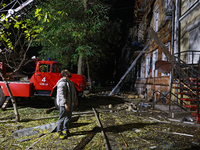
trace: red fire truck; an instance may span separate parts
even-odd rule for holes
[[[53,96],[54,94],[55,88],[54,88],[57,82],[61,77],[60,70],[59,72],[59,67],[60,63],[53,61],[37,61],[36,66],[35,72],[31,78],[27,81],[9,80],[8,82],[11,92],[12,93],[14,97],[22,97],[41,96]],[[0,21],[2,22],[8,19],[12,16],[13,18],[16,16],[21,17],[29,12],[29,10],[33,9],[38,2],[39,1],[33,0],[11,0],[13,1],[8,4],[0,9],[0,13],[5,14],[5,16],[4,17],[0,16]],[[74,83],[78,93],[82,93],[86,86],[86,79],[83,75],[73,74],[72,75],[70,79]],[[5,84],[4,81],[0,81],[0,108],[6,100],[7,98],[8,100],[10,96],[7,89]],[[5,71],[3,63],[0,63],[1,68],[3,73],[5,74]],[[24,8],[27,7],[25,12]]]
[[[55,61],[47,61],[41,60],[43,61],[37,61],[36,64],[35,72],[32,76],[28,81],[13,80],[7,80],[10,89],[13,96],[16,97],[23,97],[42,96],[51,96],[49,97],[55,96],[55,89],[57,81],[62,77],[60,73],[59,66],[63,64],[61,64]],[[77,90],[77,94],[81,94],[86,87],[86,80],[85,76],[71,73],[71,77],[70,80],[74,83]],[[7,89],[4,81],[0,81],[0,105],[1,107],[6,100],[7,98],[8,100],[10,96]],[[2,62],[0,65],[2,69],[4,74],[5,74],[4,64],[3,66]]]

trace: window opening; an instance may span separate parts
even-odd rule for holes
[[[165,54],[162,52],[162,60],[164,61],[168,61],[168,60]],[[165,45],[169,52],[170,50],[170,42],[169,42],[166,44]],[[161,76],[169,76],[169,73],[162,73]]]
[[[152,77],[157,77],[157,69],[156,71],[155,68],[155,63],[158,59],[158,49],[154,51],[153,54],[152,68]],[[155,70],[155,74],[154,75],[154,70]]]
[[[159,20],[159,9],[157,8],[155,12],[155,32],[159,31],[158,30]]]
[[[59,66],[57,64],[53,64],[52,68],[52,72],[55,73],[59,73]]]
[[[146,79],[149,75],[150,71],[150,56],[149,54],[146,58]]]
[[[200,40],[200,26],[197,27],[189,32],[189,45],[188,60],[188,64],[195,64],[199,62],[200,54],[200,44],[199,46]]]
[[[50,64],[40,64],[39,67],[39,72],[50,72],[50,66],[51,68]]]

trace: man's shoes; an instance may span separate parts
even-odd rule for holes
[[[63,131],[62,134],[67,137],[68,135],[69,137],[70,133],[67,129],[67,131]]]
[[[59,139],[63,140],[64,139],[67,137],[61,132],[59,132]]]
[[[62,139],[67,139],[67,138],[70,134],[71,133],[67,130],[68,131],[57,132],[59,139],[64,140]]]

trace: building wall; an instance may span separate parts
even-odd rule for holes
[[[180,14],[181,16],[186,13],[189,8],[193,5],[195,5],[193,4],[199,0],[180,0],[181,8]]]
[[[163,76],[161,72],[157,71],[157,77],[153,77],[153,75],[152,64],[149,71],[147,64],[148,66],[149,62],[145,62],[147,61],[147,55],[148,57],[149,55],[152,60],[153,54],[157,49],[158,51],[158,60],[162,60],[162,55],[163,55],[161,50],[156,43],[152,40],[149,45],[141,59],[141,62],[144,62],[142,67],[141,68],[143,73],[142,76],[138,77],[137,81],[136,82],[136,88],[138,92],[138,94],[144,94],[148,100],[152,99],[154,89],[156,92],[155,96],[157,101],[160,97],[162,92],[167,92],[169,88],[169,73],[167,76]],[[166,21],[166,16],[165,12],[166,8],[165,2],[162,0],[150,0],[148,5],[147,12],[144,16],[140,24],[139,23],[138,31],[140,31],[140,33],[146,33],[146,31],[148,27],[148,20],[150,20],[149,26],[150,25],[154,30],[155,28],[155,24],[156,16],[155,14],[157,9],[159,11],[158,24],[158,29],[157,33],[158,35],[161,39],[163,43],[167,43],[171,42],[171,21]],[[147,43],[149,38],[149,34],[145,40],[146,44]],[[147,78],[146,74],[146,71],[149,72]],[[155,4],[151,5],[152,1]],[[149,16],[153,16],[150,19]],[[152,8],[149,7],[153,6],[152,7]]]
[[[187,52],[193,50],[200,51],[200,0],[180,0],[178,1],[174,0],[175,4],[180,3],[180,10],[175,6],[176,10],[180,12],[180,17],[177,12],[175,14],[175,22],[178,15],[179,17],[178,20],[175,24],[175,28],[174,35],[179,39],[174,39],[175,43],[175,47],[177,51],[182,52],[186,51],[186,53],[180,55],[180,58],[184,61],[189,64],[190,62],[190,53],[192,52]],[[156,92],[155,96],[156,100],[160,98],[161,94],[159,93],[167,92],[169,89],[170,75],[163,75],[159,70],[156,77],[153,76],[152,64],[150,66],[148,60],[152,59],[156,50],[158,50],[158,60],[162,60],[163,58],[162,50],[158,46],[152,39],[148,46],[144,55],[142,56],[141,61],[143,64],[141,68],[144,70],[142,76],[138,77],[136,84],[136,88],[139,94],[144,94],[148,100],[152,99],[154,89]],[[159,12],[158,28],[157,35],[165,45],[169,44],[171,48],[172,30],[172,20],[166,12],[171,9],[166,7],[165,2],[169,0],[150,0],[147,8],[147,12],[144,16],[137,29],[143,31],[142,33],[147,33],[146,29],[150,26],[155,30],[155,16],[156,8],[158,8]],[[193,58],[196,62],[200,61],[200,52],[195,52]],[[148,43],[148,40],[150,40],[149,35],[144,35],[143,38],[145,43]],[[171,96],[171,100],[175,100],[175,96]],[[180,39],[179,47],[181,48],[178,48],[177,44]],[[180,25],[180,28],[177,28],[177,23]],[[175,89],[172,89],[172,93],[175,93]],[[140,28],[144,25],[144,29]],[[172,1],[169,3],[172,4]],[[148,75],[145,74],[148,72]],[[150,59],[146,58],[150,57]]]
[[[180,52],[188,51],[190,49],[199,49],[200,51],[200,46],[195,48],[191,48],[191,47],[189,44],[189,40],[193,39],[192,38],[196,39],[200,37],[193,37],[197,35],[193,34],[193,35],[188,34],[194,29],[199,26],[200,22],[200,2],[197,0],[182,0],[181,3],[181,7],[180,26]],[[185,52],[184,56],[183,53],[180,58],[186,62],[188,63],[188,57]],[[189,11],[192,10],[194,11]]]

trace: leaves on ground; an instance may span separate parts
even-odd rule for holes
[[[80,107],[80,111],[92,111],[91,106],[96,106],[99,113],[99,117],[109,141],[111,148],[115,150],[128,149],[191,149],[200,148],[198,144],[200,143],[200,131],[199,126],[190,125],[186,125],[178,123],[165,123],[152,121],[148,117],[153,117],[162,121],[167,121],[167,113],[160,111],[148,111],[152,108],[145,108],[143,110],[135,112],[117,108],[127,104],[124,99],[120,101],[109,98],[97,96],[98,97],[89,97],[82,100],[82,106]],[[91,136],[91,140],[86,140],[90,143],[85,143],[84,149],[87,150],[91,149],[96,150],[96,149],[103,150],[105,149],[104,141],[96,118],[94,114],[87,114],[78,116],[78,120],[75,122],[71,122],[69,130],[71,134],[66,140],[59,140],[58,135],[54,132],[50,133],[46,130],[41,131],[37,134],[30,136],[23,137],[19,139],[14,139],[12,133],[14,131],[25,128],[34,127],[45,124],[56,122],[59,118],[53,118],[26,122],[8,123],[0,123],[0,149],[25,149],[31,146],[35,141],[36,143],[32,149],[73,149],[85,139],[93,132],[95,132],[94,136]],[[38,118],[58,115],[60,113],[56,110],[54,110],[50,113],[46,115],[45,111],[52,106],[46,101],[36,100],[27,105],[18,105],[21,119],[29,118]],[[12,106],[8,106],[7,111],[0,111],[2,119],[4,117],[8,119],[10,118],[14,119]],[[101,111],[107,109],[109,104],[113,105],[112,111],[104,112],[100,112]],[[193,137],[171,134],[169,133],[181,133],[193,135]],[[134,99],[129,99],[130,103],[139,103]]]

